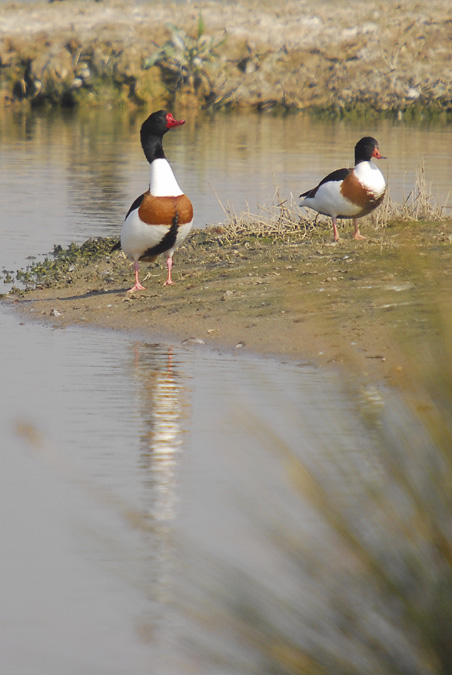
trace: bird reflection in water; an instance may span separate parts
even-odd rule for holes
[[[186,388],[182,385],[179,364],[175,361],[172,347],[137,343],[134,346],[134,378],[137,382],[140,399],[139,408],[145,428],[141,437],[140,467],[146,474],[145,484],[146,490],[146,507],[151,518],[160,523],[171,521],[175,516],[177,500],[177,466],[183,440],[183,420],[187,418]]]
[[[157,653],[173,637],[167,619],[172,600],[175,550],[173,527],[178,505],[178,467],[181,461],[184,432],[184,420],[188,420],[188,390],[184,385],[185,374],[181,370],[181,363],[171,348],[163,345],[137,342],[133,347],[133,372],[138,399],[136,409],[143,425],[143,431],[140,437],[139,467],[144,487],[144,494],[141,500],[142,508],[151,525],[149,539],[146,540],[143,561],[146,570],[143,591],[147,598],[147,611],[138,619],[136,628],[141,640],[152,644]]]

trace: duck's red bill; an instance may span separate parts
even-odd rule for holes
[[[166,117],[167,121],[167,128],[169,128],[182,125],[185,123],[185,120],[176,120],[171,113],[168,113]]]
[[[381,155],[379,149],[377,148],[376,147],[372,155],[372,157],[373,157],[377,159],[386,159],[386,157]]]

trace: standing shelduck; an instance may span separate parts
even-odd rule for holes
[[[175,250],[182,244],[192,227],[193,221],[193,209],[191,201],[180,189],[163,149],[163,135],[170,129],[184,124],[186,120],[175,120],[172,114],[163,110],[151,114],[142,125],[140,133],[142,148],[150,166],[150,180],[149,189],[134,201],[127,214],[122,227],[120,243],[115,248],[121,246],[126,256],[134,261],[135,283],[129,291],[145,290],[139,280],[139,261],[153,262],[160,254],[167,253],[167,267],[168,273],[165,285],[173,283],[171,273],[173,263],[172,258]]]
[[[316,187],[301,194],[299,198],[304,198],[300,206],[307,207],[332,218],[334,235],[334,241],[338,241],[337,218],[352,218],[354,223],[354,239],[363,239],[358,226],[357,219],[368,214],[376,208],[383,200],[386,188],[384,176],[371,160],[372,158],[385,159],[380,153],[378,143],[373,137],[364,137],[355,145],[355,167],[338,169],[325,177]]]

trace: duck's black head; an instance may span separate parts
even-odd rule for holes
[[[141,126],[140,135],[142,147],[147,159],[150,163],[157,158],[161,158],[165,156],[163,151],[162,138],[165,133],[173,127],[179,126],[184,124],[186,120],[176,120],[171,113],[164,110],[159,110],[150,115]]]
[[[369,161],[373,158],[380,159],[386,159],[380,154],[378,141],[372,137],[364,137],[359,140],[355,146],[355,165],[363,161]]]

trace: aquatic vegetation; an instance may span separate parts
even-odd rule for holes
[[[67,248],[55,244],[51,257],[47,256],[43,260],[35,261],[24,270],[18,270],[15,275],[15,280],[19,283],[34,287],[38,285],[49,286],[64,279],[70,284],[71,273],[78,267],[88,265],[97,259],[102,259],[109,253],[112,246],[117,240],[109,238],[90,238],[80,246],[74,243],[69,244]],[[5,283],[11,283],[14,279],[11,272],[2,271]]]

